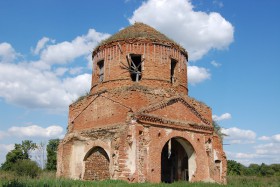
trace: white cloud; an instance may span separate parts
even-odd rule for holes
[[[256,152],[257,154],[264,155],[280,155],[280,143],[276,143],[272,142],[267,144],[262,144],[255,146]]]
[[[248,164],[255,163],[260,164],[265,162],[266,164],[279,163],[280,161],[279,157],[280,153],[280,142],[277,142],[277,134],[275,135],[270,137],[266,136],[262,136],[257,139],[264,141],[269,141],[268,143],[264,144],[258,144],[258,142],[255,142],[255,144],[247,145],[242,145],[238,145],[237,150],[237,152],[232,152],[226,151],[227,157],[230,160],[235,160],[245,165],[250,165]],[[248,142],[248,139],[240,138],[239,139],[239,143],[244,143]],[[248,152],[238,152],[245,146],[245,150]],[[254,139],[252,135],[251,136],[252,141]],[[244,135],[249,133],[247,133],[243,133],[243,137]],[[237,139],[233,140],[237,142]]]
[[[1,62],[4,63],[8,63],[13,61],[19,54],[17,54],[12,46],[8,43],[4,42],[5,43],[0,43],[0,64]]]
[[[82,56],[86,58],[87,54],[91,53],[93,49],[100,41],[105,39],[109,37],[109,34],[105,34],[97,32],[93,29],[89,29],[88,33],[85,35],[79,36],[70,42],[69,41],[65,41],[60,43],[47,46],[46,48],[42,50],[41,55],[41,61],[42,61],[48,64],[64,64],[72,61],[76,58]]]
[[[34,50],[32,49],[33,54],[37,55],[37,54],[41,53],[40,52],[45,46],[49,41],[53,43],[56,41],[50,39],[46,37],[44,37],[38,41],[35,49]]]
[[[273,141],[278,142],[280,143],[280,134],[275,134],[277,135],[273,135],[272,138]]]
[[[280,134],[276,134],[270,137],[266,136],[262,136],[258,138],[259,140],[268,141],[274,141],[272,142],[280,143]]]
[[[231,127],[233,128],[227,128],[229,129],[222,128],[222,133],[226,134],[228,136],[225,136],[225,140],[229,140],[228,141],[233,144],[237,144],[254,143],[254,141],[256,137],[256,133],[254,131],[250,130],[246,130],[240,129],[236,127]]]
[[[0,132],[0,139],[2,139],[6,136],[5,132],[1,131]]]
[[[220,67],[221,65],[221,64],[213,60],[214,61],[209,62],[215,67]]]
[[[266,141],[271,140],[271,138],[266,136],[262,136],[258,138],[259,140]]]
[[[63,132],[63,128],[60,126],[55,126],[55,125],[44,128],[37,125],[29,125],[31,126],[21,127],[12,127],[8,129],[8,133],[10,136],[29,137],[33,137],[50,138],[59,138],[62,134]]]
[[[83,68],[84,67],[74,67],[76,68],[71,68],[69,71],[70,74],[73,75],[80,74],[82,72]]]
[[[231,23],[226,20],[219,13],[215,12],[207,13],[193,10],[193,6],[190,0],[173,0],[171,4],[169,0],[148,0],[141,5],[133,14],[129,21],[132,25],[135,21],[143,22],[152,26],[170,37],[184,46],[189,53],[189,60],[196,60],[200,59],[212,49],[216,49],[220,50],[225,49],[233,42],[233,37],[234,29]]]
[[[12,150],[13,148],[14,150],[14,144],[0,144],[0,152],[4,151],[7,152]]]
[[[60,76],[64,75],[68,70],[68,68],[62,67],[55,69],[55,75]]]
[[[188,66],[188,80],[190,84],[194,85],[202,82],[206,80],[211,78],[211,75],[208,69],[196,66]]]
[[[64,41],[64,42],[46,46],[46,43],[51,40],[46,37],[42,38],[38,43],[34,53],[40,54],[40,59],[36,61],[14,62],[11,60],[15,60],[16,54],[11,45],[7,43],[0,44],[1,46],[0,56],[3,62],[8,61],[12,63],[0,63],[0,97],[4,98],[6,102],[29,108],[36,108],[63,111],[67,111],[67,106],[90,89],[91,81],[91,75],[87,73],[83,73],[83,69],[87,69],[88,64],[85,62],[84,67],[71,67],[66,63],[78,58],[83,58],[87,61],[93,49],[100,41],[109,36],[108,34],[98,33],[94,29],[90,29],[86,35],[78,36],[72,42]],[[66,74],[67,71],[70,74]]]
[[[89,74],[82,74],[77,76],[73,78],[66,78],[62,79],[58,78],[56,74],[50,71],[44,71],[21,64],[0,64],[0,97],[3,97],[8,102],[18,105],[30,108],[39,108],[58,109],[67,110],[67,106],[72,102],[80,95],[84,94],[85,91],[90,89],[91,75]]]
[[[225,113],[220,116],[214,115],[212,117],[214,121],[219,121],[231,119],[231,117],[232,117],[230,113]]]
[[[0,166],[1,164],[2,163],[6,160],[5,157],[7,153],[13,149],[14,149],[14,144],[0,144]]]

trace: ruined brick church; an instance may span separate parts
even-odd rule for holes
[[[220,140],[214,131],[212,123],[212,112],[210,107],[188,96],[187,64],[188,58],[188,52],[178,44],[150,26],[142,23],[137,23],[125,28],[101,43],[92,52],[93,71],[90,93],[69,106],[69,113],[68,132],[60,143],[58,151],[57,166],[57,176],[75,179],[90,180],[96,180],[117,179],[132,182],[172,182],[182,180],[193,182],[200,181],[226,183],[226,157]]]

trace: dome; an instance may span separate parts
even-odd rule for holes
[[[173,46],[177,48],[178,48],[185,53],[186,53],[185,49],[183,48],[178,44],[174,41],[150,26],[146,24],[138,22],[135,22],[134,24],[123,29],[118,32],[107,39],[103,41],[98,45],[94,51],[98,50],[99,47],[105,45],[112,43],[121,41],[140,40],[148,40],[152,42],[155,42]]]

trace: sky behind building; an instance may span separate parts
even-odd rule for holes
[[[145,1],[131,0],[101,1],[95,2],[87,0],[81,1],[56,1],[52,0],[46,1],[29,0],[25,1],[13,0],[5,1],[1,0],[0,5],[0,163],[4,161],[6,153],[13,148],[14,143],[19,143],[23,140],[28,139],[38,143],[53,138],[63,137],[66,132],[68,116],[68,106],[80,96],[89,91],[92,71],[91,53],[97,44],[111,35],[137,21],[150,25],[182,45],[189,53],[188,71],[189,85],[189,95],[205,103],[212,108],[213,117],[223,128],[223,132],[229,135],[224,139],[225,147],[228,159],[234,159],[244,164],[255,163],[280,163],[280,109],[280,79],[279,66],[280,32],[279,13],[280,4],[278,0],[241,1],[217,0],[151,0]]]

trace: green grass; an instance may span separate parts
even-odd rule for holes
[[[37,178],[33,179],[26,177],[16,177],[13,173],[0,171],[0,186],[7,187],[51,187],[95,187],[155,187],[183,187],[187,186],[192,187],[204,187],[225,186],[217,184],[209,183],[197,183],[177,182],[170,184],[161,183],[157,184],[147,183],[129,183],[122,181],[112,180],[96,182],[92,181],[86,181],[72,180],[60,178],[59,179],[55,178],[55,172],[44,172]],[[243,186],[254,187],[265,187],[269,186],[276,187],[280,187],[280,176],[266,177],[242,176],[228,176],[228,186],[237,187]]]

